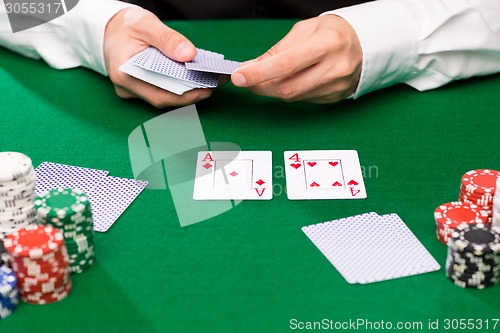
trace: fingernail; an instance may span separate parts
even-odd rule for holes
[[[243,74],[236,72],[238,73],[233,73],[232,77],[232,81],[234,85],[242,87],[246,85],[247,82],[245,77]]]
[[[191,53],[192,48],[190,46],[188,42],[181,42],[183,43],[179,44],[175,51],[177,56],[180,58],[184,58],[188,57]]]

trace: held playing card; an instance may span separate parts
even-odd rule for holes
[[[194,89],[190,85],[181,83],[170,77],[151,71],[145,69],[139,66],[134,64],[135,61],[145,62],[145,54],[138,54],[119,67],[120,71],[121,71],[131,76],[176,94],[181,95],[188,91]]]
[[[216,74],[190,70],[186,68],[185,64],[173,60],[167,57],[157,49],[153,47],[149,47],[139,53],[133,65],[135,65],[152,72],[161,74],[181,81],[182,82],[192,83],[200,87],[217,87],[218,81],[218,77]]]
[[[193,197],[196,200],[225,200],[229,199],[248,200],[268,200],[272,199],[272,153],[269,151],[200,151],[198,155]]]
[[[290,200],[333,199],[362,199],[367,197],[358,156],[356,150],[315,150],[313,151],[287,151],[284,153],[287,191],[287,195]]]
[[[197,56],[190,62],[186,62],[185,65],[187,69],[213,73],[226,74],[230,75],[237,69],[240,67],[241,63],[234,61],[203,56]]]
[[[241,65],[239,62],[224,59],[224,55],[214,52],[201,49],[197,49],[197,54],[193,61],[186,63],[177,62],[169,58],[156,48],[152,47],[148,47],[132,57],[126,62],[119,67],[120,71],[151,84],[179,95],[191,90],[198,88],[216,88],[218,85],[219,74],[230,74]]]

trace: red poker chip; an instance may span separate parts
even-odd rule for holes
[[[469,200],[464,199],[462,202],[461,200],[461,202],[477,206],[482,210],[486,212],[489,216],[491,216],[493,212],[493,207],[488,205],[486,206],[480,206],[475,204]]]
[[[52,303],[57,302],[63,299],[68,295],[72,288],[72,284],[70,280],[65,286],[58,289],[53,292],[49,293],[45,293],[37,292],[21,296],[23,301],[28,303],[35,304],[48,304]]]
[[[479,207],[475,205],[467,203],[457,201],[443,204],[436,208],[434,215],[435,220],[437,224],[443,224],[454,225],[462,223],[473,224],[471,223],[480,224],[486,222],[488,218],[488,214]]]
[[[69,259],[68,255],[64,253],[58,252],[59,253],[54,253],[54,256],[49,260],[38,260],[26,258],[21,258],[17,257],[12,261],[15,261],[19,266],[24,267],[28,267],[31,265],[36,264],[42,267],[47,267],[56,265],[60,264],[69,260]]]
[[[42,278],[45,276],[50,276],[58,273],[63,270],[67,270],[70,264],[66,263],[60,265],[49,267],[42,267],[35,265],[33,265],[28,268],[18,266],[18,265],[13,262],[12,267],[18,276],[21,277]]]
[[[54,252],[64,244],[64,238],[61,232],[56,229],[49,226],[34,225],[30,225],[13,232],[6,236],[4,243],[5,248],[13,257],[28,257],[33,259],[37,259],[50,252]]]
[[[457,223],[452,225],[436,223],[436,234],[439,241],[444,244],[447,245],[449,240],[452,236],[452,232],[456,229],[455,228],[462,224],[467,224],[465,223]]]
[[[49,275],[48,276],[43,278],[33,277],[29,277],[19,278],[18,281],[21,285],[23,283],[30,284],[34,284],[41,283],[56,279],[57,280],[62,279],[68,276],[69,276],[69,268],[65,268],[67,269],[62,269]]]
[[[62,247],[57,250],[59,251],[55,251],[47,253],[40,257],[35,259],[32,259],[28,257],[18,257],[15,259],[21,262],[29,263],[35,260],[39,263],[49,263],[60,260],[60,256],[67,257],[68,255],[67,251],[66,246],[62,246]]]
[[[473,170],[469,171],[463,175],[462,180],[462,185],[467,192],[484,194],[487,193],[495,193],[497,179],[500,178],[500,172],[495,170],[483,169]]]
[[[478,205],[483,206],[488,205],[492,205],[493,203],[494,196],[491,194],[487,194],[480,196],[467,193],[463,192],[459,192],[459,201],[468,200],[472,202],[474,202]]]
[[[21,279],[17,282],[22,291],[22,294],[26,295],[28,294],[43,293],[41,294],[53,293],[58,290],[63,290],[70,281],[70,276],[68,271],[65,275],[55,276],[45,280],[25,280]]]
[[[67,270],[69,265],[69,258],[66,252],[64,245],[56,252],[52,252],[53,256],[49,261],[46,256],[45,260],[36,259],[32,259],[25,257],[15,257],[12,261],[12,267],[18,276],[22,278],[25,277],[32,277],[41,279],[45,277],[53,274],[62,270]]]

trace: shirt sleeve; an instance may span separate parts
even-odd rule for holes
[[[119,11],[132,5],[118,1],[108,0],[80,0],[76,6],[65,14],[51,21],[30,29],[14,33],[12,32],[3,0],[0,0],[0,45],[31,58],[42,59],[52,67],[62,69],[84,66],[107,76],[103,54],[103,41],[105,28],[109,20]]]
[[[363,52],[362,74],[354,98],[378,89],[403,82],[421,91],[436,88],[454,80],[500,72],[500,2],[496,0],[380,0],[327,12],[321,15],[333,14],[344,18],[353,26],[360,40]]]

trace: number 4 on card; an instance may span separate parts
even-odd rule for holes
[[[317,150],[313,151],[286,151],[284,155],[286,176],[287,192],[289,200],[333,199],[362,199],[367,197],[358,156],[356,150]]]

